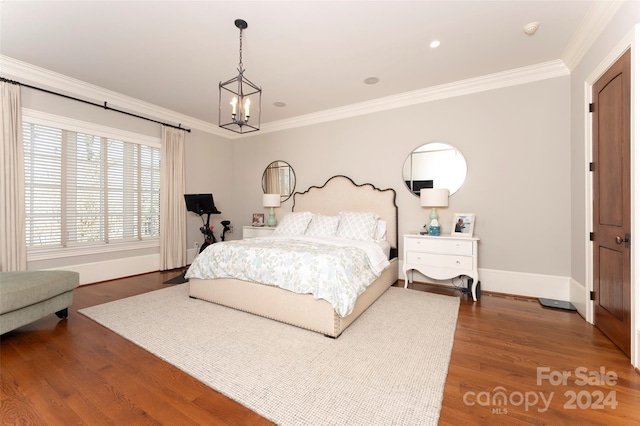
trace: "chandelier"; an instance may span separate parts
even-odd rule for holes
[[[261,98],[261,88],[249,81],[244,75],[244,71],[242,60],[242,31],[248,27],[247,22],[241,19],[235,19],[235,26],[240,30],[238,75],[224,82],[219,82],[219,127],[238,133],[247,133],[259,130],[260,126]]]

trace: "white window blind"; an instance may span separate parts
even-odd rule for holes
[[[58,129],[24,123],[23,130],[26,194],[26,230],[27,246],[58,246],[62,244],[62,148],[62,131]]]
[[[45,126],[25,121],[23,126],[25,157],[27,232],[27,247],[64,247],[103,244],[115,242],[132,242],[159,237],[160,148],[74,131]]]

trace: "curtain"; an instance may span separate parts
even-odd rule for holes
[[[280,194],[280,182],[279,177],[280,179],[279,173],[280,171],[279,162],[272,162],[268,167],[266,171],[266,183],[267,193],[274,194]]]
[[[22,124],[20,90],[18,85],[6,82],[0,82],[1,97],[0,104],[0,133],[2,137],[0,152],[0,201],[0,236],[0,271],[22,271],[27,270],[26,240],[24,157],[22,133]]]
[[[160,251],[161,257],[160,270],[167,270],[182,267],[187,264],[186,229],[186,209],[183,196],[185,192],[185,171],[184,148],[185,136],[184,131],[165,126],[163,126],[162,133],[161,164],[160,171],[161,175],[160,200]]]

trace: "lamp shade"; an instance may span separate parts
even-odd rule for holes
[[[281,198],[280,194],[263,194],[263,207],[279,207]]]
[[[434,188],[430,189],[424,188],[420,190],[420,198],[422,207],[444,207],[448,206],[449,190],[445,188]]]

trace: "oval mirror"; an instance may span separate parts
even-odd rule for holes
[[[262,179],[262,186],[264,194],[280,194],[282,202],[286,201],[293,193],[295,189],[296,183],[295,173],[290,165],[283,161],[274,161],[268,165],[263,174]]]
[[[462,185],[466,177],[467,171],[467,166],[466,161],[461,152],[454,147],[445,143],[434,142],[423,145],[415,149],[407,158],[403,167],[403,179],[407,187],[414,195],[419,196],[421,188],[447,188],[450,195],[454,194]]]

